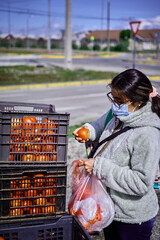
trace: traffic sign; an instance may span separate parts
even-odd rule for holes
[[[90,39],[92,41],[94,41],[95,37],[93,36],[91,36]]]
[[[137,36],[136,35],[139,29],[141,22],[142,21],[132,21],[129,23],[130,25],[133,36]]]

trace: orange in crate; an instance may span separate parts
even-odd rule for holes
[[[22,188],[30,188],[31,186],[31,180],[27,177],[29,176],[23,176],[23,179],[19,181],[19,187]]]
[[[44,186],[45,182],[44,175],[42,174],[36,174],[35,177],[34,181],[35,185],[35,187],[40,187]]]
[[[48,154],[42,153],[40,154],[36,154],[35,161],[43,162],[48,161],[49,161],[49,157]]]
[[[54,146],[53,144],[50,144],[49,140],[42,142],[44,143],[42,147],[42,151],[45,152],[53,152]]]
[[[42,195],[40,195],[40,197],[36,199],[36,205],[45,205],[46,203],[46,198],[42,197]]]
[[[11,207],[16,207],[21,206],[21,200],[19,199],[13,199],[15,200],[11,200],[10,205],[11,203]]]
[[[36,207],[32,208],[30,208],[30,214],[39,214],[37,213],[41,212],[40,208]]]
[[[22,205],[21,206],[25,207],[23,209],[26,213],[26,211],[29,212],[30,208],[29,206],[32,206],[32,201],[30,200],[22,200]]]
[[[10,212],[11,217],[12,216],[16,216],[23,215],[23,209],[21,208],[17,208],[15,209],[11,209]]]
[[[53,120],[50,120],[47,118],[43,121],[42,126],[42,132],[45,134],[54,134],[54,131],[52,130],[55,130],[55,124]]]
[[[50,206],[42,207],[42,213],[51,213],[55,212],[55,206],[51,205]]]
[[[23,154],[22,157],[22,161],[29,162],[35,161],[35,154]]]
[[[26,197],[30,197],[37,196],[37,190],[35,189],[30,189],[26,191],[25,190],[24,196]],[[33,186],[30,187],[33,188]]]

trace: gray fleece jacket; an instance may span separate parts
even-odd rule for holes
[[[148,102],[147,105],[127,116],[122,116],[118,118],[125,123],[123,127],[128,126],[133,128],[119,135],[110,142],[107,148],[103,151],[101,155],[96,157],[94,163],[93,174],[97,176],[110,190],[110,195],[115,205],[115,215],[114,220],[129,223],[139,223],[147,221],[156,216],[159,208],[156,194],[153,185],[160,158],[160,119],[151,109],[151,102]],[[113,130],[115,127],[115,118],[112,119],[104,130],[104,125],[107,113],[91,124],[85,124],[88,126],[91,140],[99,139],[100,141],[111,135]],[[100,146],[95,154],[99,152],[104,145]]]

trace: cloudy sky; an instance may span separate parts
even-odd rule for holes
[[[27,33],[27,27],[28,25],[29,34],[42,35],[47,35],[48,11],[48,0],[0,0],[0,33],[25,34]],[[129,22],[135,20],[141,20],[141,24],[140,29],[151,29],[153,28],[160,29],[160,0],[136,0],[132,1],[126,0],[110,0],[110,29],[129,29]],[[72,28],[74,32],[79,32],[87,30],[103,30],[107,29],[107,10],[108,0],[72,0]],[[52,35],[64,29],[65,25],[65,0],[50,0],[51,4],[51,29]]]

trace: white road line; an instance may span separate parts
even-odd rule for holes
[[[44,96],[43,100],[47,101],[66,100],[80,99],[96,97],[102,97],[104,96],[105,98],[105,93],[96,93],[94,94],[79,95],[69,96],[61,97],[45,98]],[[33,99],[32,97],[32,101],[36,102],[40,100],[36,98],[37,99]],[[41,99],[42,101],[42,98]]]

